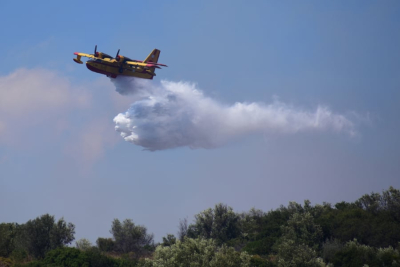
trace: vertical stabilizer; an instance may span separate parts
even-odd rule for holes
[[[158,60],[160,54],[160,50],[156,49],[154,49],[146,58],[143,62],[144,63],[152,62],[157,64]]]

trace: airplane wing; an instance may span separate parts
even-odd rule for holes
[[[78,57],[73,59],[73,60],[78,63],[80,64],[84,63],[80,60],[82,58],[80,57],[96,58],[94,55],[83,53],[76,52],[73,54],[77,56]]]
[[[126,61],[125,63],[131,66],[145,67],[152,68],[159,68],[160,70],[160,67],[153,63],[145,63],[130,61]]]
[[[90,54],[76,52],[75,51],[74,55],[81,56],[82,57],[95,58],[95,56]]]

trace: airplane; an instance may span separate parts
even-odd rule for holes
[[[101,52],[97,52],[97,44],[95,47],[94,54],[88,54],[76,52],[74,53],[77,57],[72,59],[79,64],[83,64],[80,57],[85,57],[90,58],[86,63],[87,68],[92,71],[98,73],[102,74],[107,75],[107,77],[115,78],[119,75],[130,76],[146,79],[153,79],[154,76],[156,76],[155,71],[156,68],[161,69],[161,67],[159,66],[168,67],[166,64],[157,63],[160,55],[160,50],[154,49],[143,61],[130,59],[130,58],[125,56],[119,55],[120,50],[119,48],[115,58],[114,58],[107,54]]]

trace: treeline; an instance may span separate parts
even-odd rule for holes
[[[137,225],[129,218],[121,222],[117,218],[112,222],[111,229],[112,238],[98,238],[94,246],[86,239],[77,240],[74,247],[68,247],[74,239],[74,225],[61,219],[56,221],[53,216],[46,214],[24,224],[8,223],[0,223],[0,266],[151,266],[155,267],[162,266],[400,266],[400,191],[392,187],[380,193],[366,194],[353,203],[341,202],[334,205],[327,203],[320,205],[313,205],[307,200],[302,204],[291,202],[286,206],[266,212],[254,209],[247,212],[237,213],[228,205],[218,204],[196,215],[191,224],[186,218],[179,222],[177,235],[168,234],[160,244],[155,244],[153,237],[145,226]]]

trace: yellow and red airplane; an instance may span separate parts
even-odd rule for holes
[[[154,76],[156,76],[155,69],[161,66],[167,67],[168,66],[157,62],[160,54],[160,50],[154,49],[143,61],[137,60],[133,60],[127,57],[119,55],[120,48],[118,51],[115,58],[105,53],[97,52],[97,44],[95,47],[94,54],[88,54],[75,52],[74,54],[78,57],[73,59],[76,63],[83,64],[80,57],[85,57],[90,58],[86,63],[87,68],[92,71],[102,74],[107,75],[107,77],[115,78],[119,75],[130,76],[147,79],[153,79]]]

